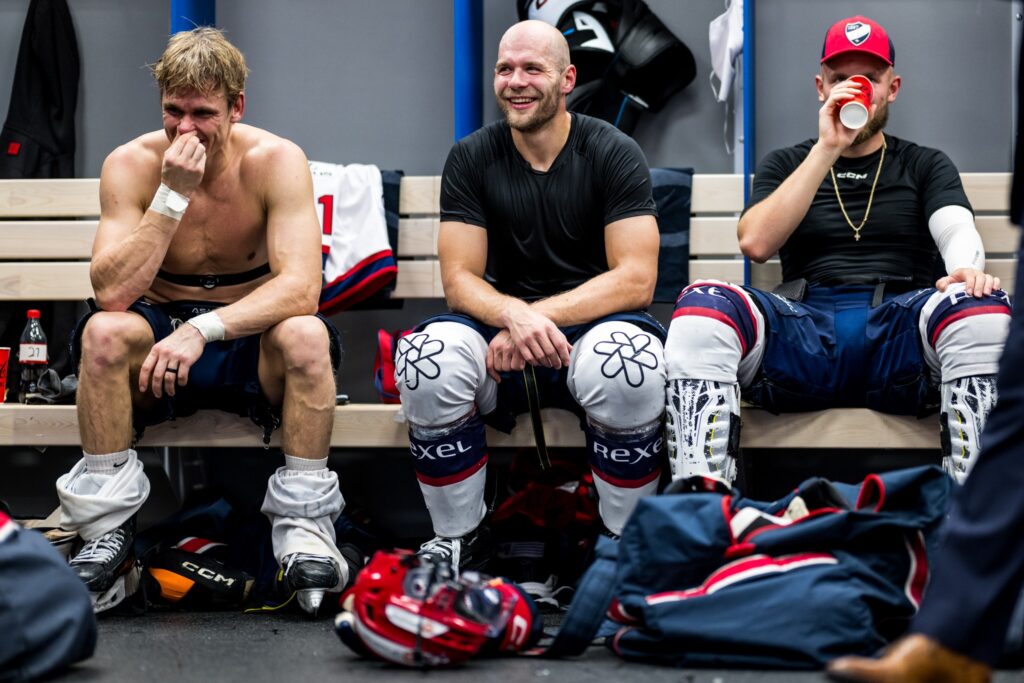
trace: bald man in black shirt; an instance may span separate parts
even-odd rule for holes
[[[548,405],[568,409],[581,416],[598,493],[601,517],[610,535],[618,534],[640,496],[655,492],[662,469],[664,393],[663,328],[642,310],[650,303],[656,278],[659,238],[647,164],[636,143],[604,122],[565,111],[565,95],[573,89],[576,74],[563,36],[543,22],[525,21],[510,28],[500,43],[494,78],[495,95],[506,120],[484,127],[453,146],[442,177],[439,253],[446,300],[454,313],[432,318],[398,343],[395,376],[407,419],[417,475],[437,536],[419,552],[462,568],[481,566],[489,558],[483,493],[487,458],[484,421],[508,431],[517,414]]]

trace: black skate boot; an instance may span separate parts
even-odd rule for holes
[[[288,590],[295,593],[300,606],[306,613],[315,617],[327,592],[335,592],[343,590],[353,583],[359,570],[364,565],[362,553],[352,544],[340,544],[339,550],[347,565],[347,580],[342,584],[342,576],[334,560],[326,556],[301,553],[296,553],[283,558],[283,568],[284,580]]]
[[[88,541],[70,561],[71,568],[89,590],[95,612],[99,613],[113,608],[138,591],[140,583],[141,572],[134,554],[135,517],[133,516],[119,527],[95,539]]]
[[[438,536],[422,544],[417,554],[422,559],[433,564],[449,563],[457,573],[468,570],[485,571],[491,559],[493,551],[489,527],[481,524],[477,529],[461,537],[453,538]]]

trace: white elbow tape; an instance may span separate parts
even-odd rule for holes
[[[937,209],[928,219],[929,230],[943,259],[947,274],[961,268],[972,268],[978,270],[985,270],[985,253],[983,243],[975,225],[973,214],[966,208],[955,204]]]
[[[223,340],[225,336],[225,328],[223,323],[219,316],[216,312],[212,311],[196,316],[188,320],[187,323],[195,327],[207,342]]]
[[[161,183],[153,199],[149,208],[156,212],[169,217],[175,220],[181,220],[189,203],[189,198],[171,189],[165,184]]]

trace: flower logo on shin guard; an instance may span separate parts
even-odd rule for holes
[[[440,374],[440,367],[433,357],[439,355],[444,349],[444,343],[440,340],[431,338],[425,334],[413,334],[398,339],[395,363],[396,369],[396,380],[404,383],[406,388],[413,390],[418,388],[421,376],[431,379],[436,379]]]
[[[611,333],[611,340],[599,342],[594,346],[595,353],[608,357],[601,366],[602,374],[610,379],[615,378],[618,374],[623,373],[628,384],[633,387],[640,387],[644,381],[644,367],[653,370],[659,366],[657,356],[648,349],[652,342],[651,336],[642,332],[631,337],[623,331],[616,331]]]

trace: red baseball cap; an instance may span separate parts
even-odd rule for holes
[[[877,56],[891,66],[894,65],[894,46],[886,31],[881,25],[866,17],[857,15],[838,21],[828,29],[823,46],[821,59],[822,63],[840,54],[850,52],[861,52]]]

